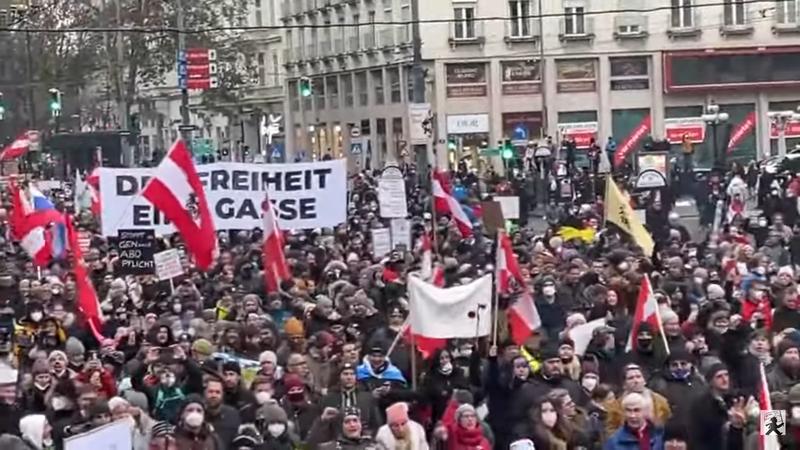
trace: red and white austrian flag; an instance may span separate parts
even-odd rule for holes
[[[29,137],[29,133],[27,131],[18,136],[14,141],[4,148],[0,154],[0,162],[17,158],[27,153],[31,145],[31,141]]]
[[[142,195],[173,224],[186,244],[186,248],[193,257],[198,268],[205,270],[209,268],[215,259],[217,247],[215,228],[203,187],[190,153],[182,139],[178,139],[156,169],[153,177],[142,191]]]

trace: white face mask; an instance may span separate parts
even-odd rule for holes
[[[547,412],[543,412],[542,415],[542,421],[546,427],[550,428],[554,427],[557,421],[557,413],[554,411],[551,411]]]
[[[285,432],[286,426],[284,423],[272,423],[267,426],[269,434],[275,438],[279,437],[280,436]]]
[[[453,372],[453,368],[452,363],[447,362],[449,363],[442,364],[439,370],[444,375],[448,375]]]
[[[255,396],[256,400],[259,405],[262,405],[268,402],[272,399],[272,395],[268,392],[260,391],[255,394]]]
[[[43,317],[43,313],[37,311],[30,314],[30,317],[33,322],[40,322]]]
[[[554,295],[555,295],[556,289],[554,286],[545,286],[544,288],[543,286],[542,293],[546,296],[550,297]]]
[[[203,422],[204,418],[204,414],[199,412],[191,412],[186,415],[184,420],[187,425],[193,428],[197,428],[201,426]]]
[[[582,386],[586,391],[591,392],[594,390],[598,383],[598,382],[597,378],[591,377],[585,377],[582,381]]]
[[[793,419],[800,419],[800,406],[793,406],[791,409],[791,414]]]
[[[60,396],[52,397],[51,404],[54,411],[61,411],[67,409],[70,405],[69,400],[65,398]]]

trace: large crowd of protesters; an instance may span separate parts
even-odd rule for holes
[[[547,221],[522,220],[508,233],[542,322],[522,346],[513,343],[501,315],[497,345],[489,338],[452,340],[431,354],[422,354],[405,334],[408,313],[407,276],[421,267],[418,246],[383,256],[373,254],[369,230],[380,225],[375,172],[354,176],[347,222],[335,228],[288,232],[284,241],[293,279],[267,294],[261,274],[261,231],[219,231],[219,259],[207,273],[196,270],[189,259],[172,287],[152,276],[118,276],[118,250],[100,235],[95,217],[83,213],[79,229],[93,233],[86,257],[105,319],[98,342],[75,309],[75,279],[67,264],[58,260],[38,269],[12,239],[3,239],[0,252],[0,450],[60,450],[70,438],[118,420],[130,424],[134,450],[285,450],[304,449],[463,450],[520,449],[553,450],[760,450],[763,366],[772,410],[784,410],[780,449],[800,449],[800,340],[798,179],[791,174],[767,174],[753,166],[733,169],[697,183],[711,206],[730,195],[728,187],[743,181],[747,204],[764,213],[759,217],[736,213],[715,223],[715,215],[700,207],[700,226],[693,230],[673,210],[676,182],[646,204],[646,223],[656,242],[655,254],[646,256],[627,234],[604,222],[602,199],[586,202],[583,195],[542,204]],[[434,253],[448,287],[466,283],[494,269],[494,240],[475,213],[475,235],[464,240],[449,218],[431,214],[427,183],[410,167],[405,168],[414,242],[424,233],[436,232]],[[451,174],[467,208],[489,192],[515,189],[528,205],[524,177],[504,182],[497,176],[482,178],[463,168]],[[630,336],[641,278],[650,277],[664,333],[644,323]],[[588,345],[577,346],[569,331],[601,317],[606,324],[593,330]],[[561,237],[557,232],[561,226],[595,229],[591,239]],[[160,248],[181,247],[179,238],[160,240]],[[501,310],[517,299],[503,296]]]

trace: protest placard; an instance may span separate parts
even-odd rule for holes
[[[153,258],[155,251],[155,234],[153,230],[118,230],[116,246],[119,254],[118,266],[116,267],[118,275],[140,275],[153,274],[155,270],[155,264]]]
[[[154,254],[155,272],[159,280],[169,280],[184,274],[184,271],[181,262],[180,254],[177,249],[168,249],[167,250]]]
[[[64,450],[131,450],[133,447],[133,436],[131,423],[122,419],[77,435],[69,437],[64,440]]]

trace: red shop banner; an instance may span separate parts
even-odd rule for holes
[[[702,118],[669,118],[665,119],[665,138],[672,144],[681,144],[684,140],[684,136],[688,137],[689,141],[695,144],[703,143],[705,139],[705,123]]]
[[[800,121],[795,121],[791,120],[786,122],[784,130],[784,137],[789,138],[795,138],[800,137]],[[770,124],[770,138],[775,139],[779,138],[780,134],[777,125],[770,120],[768,115],[767,119]]]
[[[593,140],[596,140],[598,129],[598,122],[577,122],[575,123],[562,123],[558,124],[559,133],[562,141],[567,140],[573,140],[579,149],[586,149],[590,147]]]
[[[736,125],[732,132],[727,148],[727,153],[732,153],[739,144],[755,130],[756,122],[756,116],[755,112],[749,112],[742,121]]]

